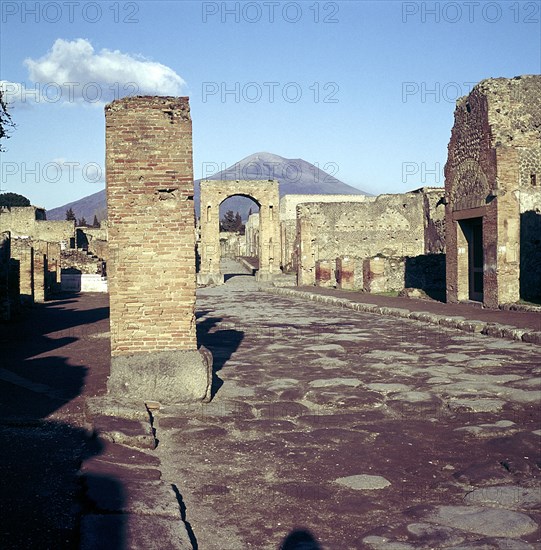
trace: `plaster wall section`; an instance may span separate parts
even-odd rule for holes
[[[329,260],[334,263],[338,257],[368,258],[380,254],[387,256],[415,256],[425,254],[425,240],[424,195],[419,192],[393,195],[381,195],[369,201],[357,203],[306,203],[297,205],[297,278],[300,285],[315,285],[315,273],[316,262],[320,260]]]
[[[280,202],[281,266],[284,272],[295,272],[297,269],[297,258],[296,253],[298,244],[297,237],[297,222],[296,218],[298,205],[309,203],[342,203],[346,202],[357,203],[365,203],[375,201],[376,197],[366,195],[334,194],[291,194],[281,197]]]

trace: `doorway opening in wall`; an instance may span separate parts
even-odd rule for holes
[[[484,252],[483,245],[482,217],[460,220],[459,224],[465,238],[467,245],[468,284],[468,291],[469,299],[475,301],[483,301]]]
[[[260,231],[259,204],[250,197],[245,195],[233,195],[224,200],[220,205],[220,270],[225,282],[235,276],[254,276],[259,268],[259,237]]]

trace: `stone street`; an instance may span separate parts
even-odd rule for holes
[[[261,292],[252,277],[231,277],[224,286],[198,290],[198,341],[213,352],[217,376],[212,403],[189,407],[164,407],[155,417],[162,477],[177,486],[186,505],[185,518],[200,549],[276,548],[293,532],[307,529],[324,549],[491,548],[538,549],[541,498],[540,413],[541,366],[538,346],[328,306]]]
[[[108,302],[106,294],[68,295],[48,303],[2,333],[2,367],[0,371],[2,467],[2,515],[2,548],[177,548],[215,550],[318,548],[323,549],[539,549],[541,489],[540,347],[533,344],[460,331],[411,320],[371,314],[268,292],[250,276],[228,276],[225,285],[200,289],[197,297],[198,341],[212,352],[216,374],[211,403],[152,407],[150,418],[144,403],[111,403],[105,397],[109,360]],[[292,543],[311,538],[318,542],[303,547]],[[232,274],[243,270],[229,265]]]

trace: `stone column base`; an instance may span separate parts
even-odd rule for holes
[[[224,284],[224,278],[223,274],[219,273],[197,273],[197,284],[202,286],[213,285],[219,285]]]
[[[212,363],[212,354],[203,347],[198,350],[187,350],[141,353],[125,356],[112,357],[110,374],[107,384],[108,393],[114,397],[146,401],[156,401],[166,404],[172,404],[210,400],[213,376]]]
[[[255,275],[256,281],[271,281],[279,274],[258,270]]]

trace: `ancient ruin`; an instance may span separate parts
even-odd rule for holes
[[[171,402],[206,398],[211,381],[210,366],[197,349],[194,314],[196,281],[195,268],[195,224],[193,203],[192,132],[189,103],[187,97],[133,97],[115,101],[106,107],[106,154],[109,233],[109,259],[111,346],[111,373],[108,385],[109,391],[118,396]]]
[[[339,286],[343,288],[356,288],[371,292],[395,291],[410,287],[431,289],[444,281],[443,261],[444,243],[444,223],[443,190],[438,188],[422,188],[409,193],[365,198],[361,201],[300,203],[297,207],[295,254],[293,262],[297,270],[297,281],[299,285]]]
[[[445,172],[446,204],[447,300],[453,302],[464,300],[482,301],[485,306],[495,308],[501,304],[517,302],[520,298],[537,299],[541,296],[541,247],[539,236],[541,227],[541,76],[523,76],[512,79],[490,79],[480,82],[467,97],[460,98],[457,104]]]
[[[9,321],[19,309],[32,313],[2,327],[1,410],[2,464],[6,473],[1,493],[7,503],[2,530],[13,547],[84,548],[263,548],[366,548],[498,548],[534,550],[539,541],[540,505],[539,481],[541,308],[523,303],[497,308],[511,300],[540,298],[540,146],[539,76],[484,81],[457,104],[444,189],[427,187],[401,194],[370,196],[316,195],[279,196],[279,181],[203,181],[199,238],[193,207],[192,126],[187,97],[130,97],[106,106],[107,190],[109,221],[100,228],[75,228],[72,224],[50,225],[39,208],[0,210],[0,321]],[[97,258],[106,258],[110,295],[79,292],[46,303],[68,273],[93,276]],[[243,231],[219,232],[219,204],[236,193],[255,199],[261,212],[250,215]],[[445,287],[447,262],[447,301],[411,300]],[[31,311],[20,305],[26,303],[45,302]],[[196,339],[196,278],[204,288],[198,290]],[[196,275],[196,244],[200,255],[200,272]],[[472,307],[471,300],[482,301],[486,307]]]
[[[203,180],[201,184],[201,202],[200,225],[201,229],[200,252],[201,259],[198,280],[199,284],[220,284],[223,280],[223,275],[220,270],[219,211],[220,204],[228,198],[233,196],[240,195],[248,197],[255,201],[259,208],[259,228],[258,245],[259,269],[257,274],[258,280],[269,280],[280,272],[280,265],[279,184],[274,180],[253,180],[219,181]]]

